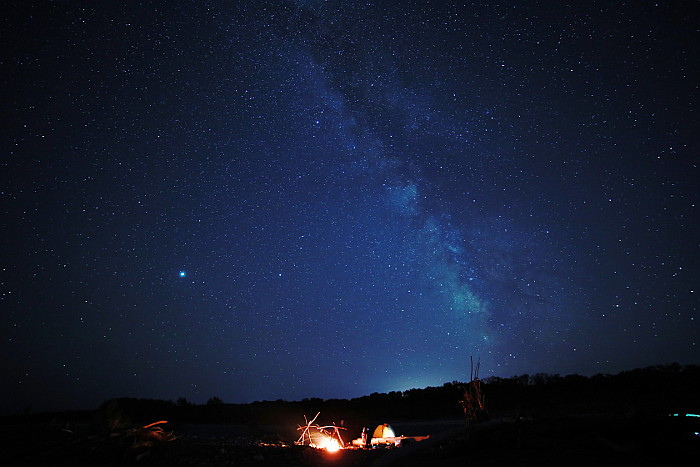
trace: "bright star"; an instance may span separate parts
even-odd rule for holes
[[[186,271],[182,270],[179,273],[179,277],[183,278],[186,277]]]

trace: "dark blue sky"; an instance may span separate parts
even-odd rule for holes
[[[343,398],[469,379],[469,356],[482,358],[481,377],[537,373],[610,373],[659,363],[699,364],[698,276],[700,229],[698,225],[699,25],[697,2],[558,2],[302,1],[154,2],[20,2],[4,11],[5,50],[2,60],[1,289],[2,411],[91,408],[108,398],[123,396],[205,401],[215,395],[227,402],[314,397]]]

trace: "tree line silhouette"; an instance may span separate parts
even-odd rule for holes
[[[352,399],[331,399],[309,398],[298,401],[275,400],[238,404],[226,403],[218,397],[211,397],[206,404],[194,404],[181,397],[175,401],[128,398],[106,400],[96,411],[64,413],[64,418],[84,418],[90,415],[101,428],[110,429],[164,419],[177,423],[216,423],[256,425],[287,425],[300,423],[304,416],[321,412],[325,420],[348,425],[363,425],[390,420],[421,420],[456,419],[463,416],[461,403],[466,383],[454,381],[439,386],[372,394]],[[658,415],[681,411],[700,413],[700,366],[674,364],[625,371],[615,375],[601,374],[588,377],[575,374],[563,376],[543,373],[518,375],[509,378],[491,377],[482,380],[482,389],[485,396],[487,409],[492,417],[519,417],[540,418],[576,414],[609,413],[613,412],[633,416]],[[32,417],[42,417],[41,413]]]

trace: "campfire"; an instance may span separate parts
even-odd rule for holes
[[[321,412],[318,412],[314,418],[310,421],[304,416],[306,423],[304,426],[299,426],[297,430],[302,432],[295,444],[300,445],[304,445],[319,449],[322,449],[328,452],[336,452],[341,449],[344,449],[345,445],[339,430],[346,429],[335,425],[321,426],[315,423]]]

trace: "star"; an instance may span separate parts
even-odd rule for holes
[[[615,7],[615,20],[626,27],[610,30],[610,13],[586,2],[486,2],[476,9],[447,2],[296,2],[211,2],[212,12],[190,1],[172,16],[192,18],[189,22],[165,21],[166,1],[152,0],[128,8],[147,35],[129,29],[96,6],[56,11],[47,1],[9,18],[13,81],[0,89],[0,99],[18,120],[4,130],[11,155],[2,172],[0,231],[14,242],[0,246],[0,304],[13,313],[0,321],[3,383],[0,393],[0,417],[31,405],[33,410],[92,409],[114,394],[137,398],[145,386],[155,398],[219,398],[228,401],[355,397],[468,378],[469,357],[480,358],[489,376],[546,373],[604,374],[656,363],[699,364],[698,255],[697,87],[689,72],[697,61],[697,29],[689,2],[630,2]],[[370,346],[390,346],[400,359],[369,359]],[[306,350],[305,336],[325,348],[310,359],[290,359]],[[119,366],[105,364],[103,354],[124,356]],[[260,28],[275,17],[273,31]],[[52,27],[34,27],[48,17]]]

